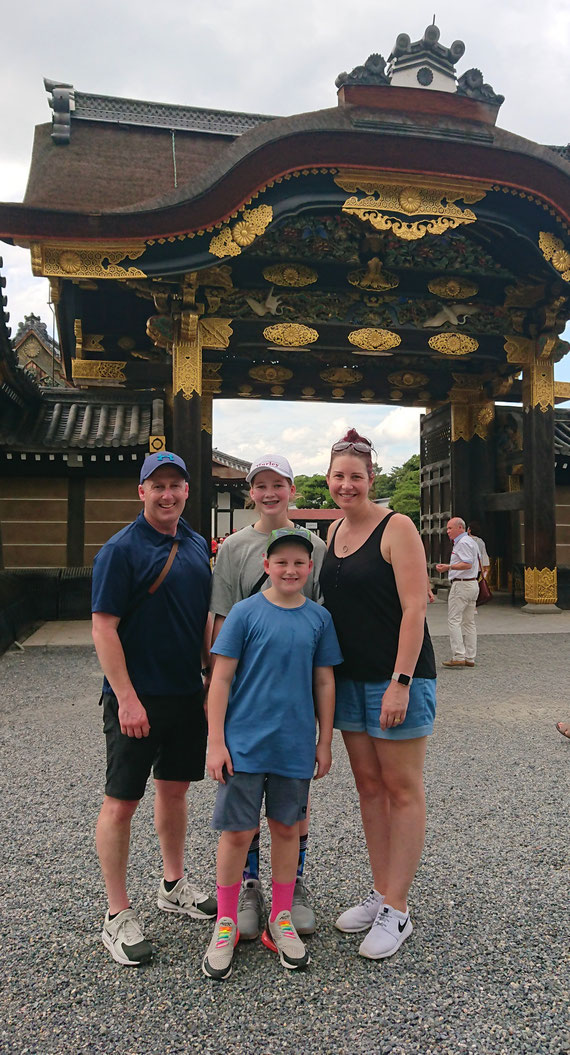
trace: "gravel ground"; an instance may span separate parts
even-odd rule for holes
[[[5,863],[0,945],[3,984],[0,999],[0,1047],[6,1053],[57,1055],[81,1053],[240,1055],[455,1055],[459,1053],[556,1055],[569,1050],[568,806],[570,746],[554,729],[554,719],[570,716],[566,684],[570,634],[482,637],[476,669],[440,672],[437,722],[427,761],[428,833],[425,852],[410,898],[415,932],[393,959],[376,964],[358,957],[359,937],[339,934],[331,924],[336,914],[368,890],[369,878],[355,795],[341,740],[336,740],[333,773],[315,787],[307,876],[319,917],[318,933],[311,940],[312,964],[305,973],[287,972],[260,943],[237,948],[232,979],[219,985],[204,978],[199,967],[212,925],[173,917],[155,908],[161,863],[152,829],[152,793],[148,794],[135,818],[130,876],[131,897],[157,953],[151,965],[137,969],[115,965],[99,939],[105,903],[92,839],[102,791],[103,754],[97,661],[91,648],[40,648],[8,653],[0,660],[3,818],[0,840]],[[215,787],[207,780],[192,788],[188,857],[190,874],[214,892],[216,836],[208,828]],[[262,871],[268,877],[268,844],[263,832]],[[447,641],[435,641],[439,660],[447,656]]]

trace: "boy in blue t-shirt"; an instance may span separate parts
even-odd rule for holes
[[[291,921],[291,908],[298,861],[299,823],[306,813],[309,788],[316,761],[318,779],[330,771],[334,692],[333,666],[343,661],[329,612],[301,594],[312,567],[312,536],[304,528],[278,528],[269,535],[264,567],[273,582],[271,588],[239,602],[231,609],[212,649],[217,657],[209,693],[209,744],[207,760],[208,774],[219,782],[212,826],[221,830],[217,859],[218,915],[215,930],[201,966],[206,975],[219,981],[231,975],[233,950],[238,939],[237,912],[242,872],[253,833],[257,830],[263,796],[271,835],[272,907],[267,931],[262,936],[263,943],[278,952],[282,965],[290,969],[305,967],[311,960]],[[315,709],[320,733],[315,747]]]

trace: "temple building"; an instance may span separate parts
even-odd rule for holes
[[[421,427],[422,532],[430,571],[446,551],[445,522],[451,514],[480,521],[501,587],[519,585],[528,606],[554,606],[558,597],[558,563],[570,570],[570,525],[557,542],[556,487],[565,488],[567,425],[554,403],[568,397],[570,387],[554,384],[554,366],[569,349],[560,336],[570,316],[570,153],[567,147],[536,144],[496,126],[502,100],[477,69],[455,70],[466,50],[462,40],[443,46],[437,26],[431,24],[418,41],[400,33],[387,60],[377,53],[336,79],[336,106],[289,117],[210,110],[88,94],[65,82],[45,82],[54,118],[36,129],[26,198],[22,204],[0,204],[0,238],[29,248],[34,274],[49,277],[57,318],[62,360],[71,389],[44,417],[49,430],[64,429],[63,449],[75,460],[75,516],[84,529],[83,547],[67,548],[68,560],[90,562],[90,481],[104,479],[105,447],[79,451],[76,437],[111,433],[118,450],[140,460],[144,451],[171,445],[185,457],[192,474],[189,519],[208,536],[212,504],[212,405],[215,398],[286,400],[356,403],[427,408]],[[70,498],[71,479],[38,467],[37,485],[52,475]],[[123,484],[120,471],[104,485],[110,502],[112,483]],[[0,444],[0,468],[5,473],[8,447]],[[72,422],[66,411],[68,397],[75,409]]]

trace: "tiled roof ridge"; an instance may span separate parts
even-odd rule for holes
[[[276,119],[272,115],[222,110],[87,93],[75,90],[72,85],[50,80],[44,80],[54,114],[53,121],[53,136],[56,142],[69,142],[72,122],[82,120],[133,125],[230,136],[238,136],[261,123]]]
[[[212,458],[221,464],[231,468],[247,471],[251,468],[251,462],[236,457],[225,453],[213,447],[212,452]]]
[[[10,315],[7,309],[7,296],[1,292],[6,287],[6,279],[2,274],[3,260],[0,255],[0,361],[7,364],[9,374],[14,383],[10,383],[9,379],[4,379],[1,384],[2,391],[9,400],[15,404],[19,404],[27,399],[35,401],[41,397],[40,390],[32,374],[19,366],[17,355],[11,343],[11,329],[9,325]]]

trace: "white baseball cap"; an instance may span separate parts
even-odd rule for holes
[[[271,470],[283,477],[288,478],[293,485],[294,477],[292,469],[287,459],[280,455],[276,454],[270,454],[261,457],[253,461],[250,469],[246,477],[246,481],[251,484],[255,475],[261,471],[266,470]]]

